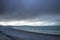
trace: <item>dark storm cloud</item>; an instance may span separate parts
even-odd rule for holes
[[[6,20],[22,20],[27,19],[28,20],[34,18],[38,18],[40,21],[40,19],[43,20],[55,21],[59,21],[60,23],[60,17],[59,19],[60,15],[60,1],[58,0],[1,0],[0,14],[0,21],[3,20],[3,21]]]

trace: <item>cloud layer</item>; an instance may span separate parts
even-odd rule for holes
[[[59,25],[60,19],[60,1],[58,0],[1,0],[0,9],[0,21],[11,21],[16,20],[14,21],[22,20],[35,21],[45,21],[54,22],[58,22]]]

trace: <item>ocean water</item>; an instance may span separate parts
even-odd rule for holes
[[[3,26],[2,27],[0,27],[0,31],[2,31],[0,33],[2,32],[2,33],[5,33],[6,35],[9,35],[10,37],[12,37],[12,38],[18,38],[18,40],[60,40],[60,27],[59,26],[52,26],[50,27],[50,26],[4,26],[4,27]],[[57,34],[57,35],[50,35],[50,34]],[[36,33],[33,33],[33,32],[36,32]],[[48,33],[48,34],[45,34],[45,33]],[[18,29],[16,30],[16,29]],[[48,35],[49,34],[49,35]]]
[[[27,31],[34,32],[41,33],[54,34],[59,34],[60,36],[60,26],[20,26],[16,27],[12,27],[15,29]]]
[[[55,34],[60,35],[60,26],[6,26],[2,28],[5,28],[3,29],[7,28],[11,28],[19,30],[27,31],[31,32],[42,33],[51,34]],[[0,26],[0,31],[2,29]]]

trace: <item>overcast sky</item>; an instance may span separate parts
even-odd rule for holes
[[[54,22],[56,24],[58,25],[60,24],[60,1],[59,0],[1,0],[1,4],[0,4],[0,24],[1,24],[1,22],[7,22],[7,21],[10,22],[10,21],[21,21],[22,20],[31,22],[34,21],[34,22],[43,22],[43,21],[49,22],[50,24]],[[50,22],[51,22],[51,23]]]

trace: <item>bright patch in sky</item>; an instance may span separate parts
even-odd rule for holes
[[[0,25],[7,26],[9,25],[14,26],[21,26],[25,25],[34,26],[49,26],[56,25],[56,23],[55,22],[51,22],[41,21],[42,22],[38,21],[33,22],[35,21],[11,21],[9,22],[0,22]]]

